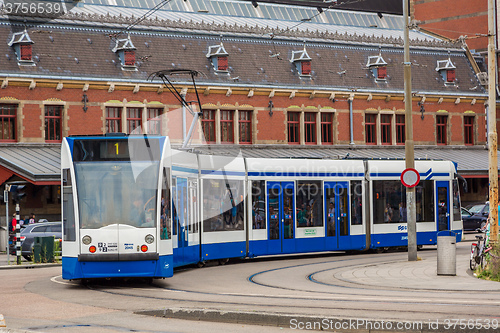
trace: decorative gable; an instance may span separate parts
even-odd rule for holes
[[[450,56],[449,56],[447,60],[438,60],[437,62],[437,66],[435,70],[440,74],[446,86],[447,85],[455,85],[456,78],[455,71],[456,67],[452,62]]]
[[[130,70],[137,71],[135,51],[136,49],[130,38],[129,34],[126,39],[120,39],[116,40],[115,47],[111,50],[118,55],[121,64],[122,70]]]
[[[376,81],[386,81],[387,77],[387,64],[385,60],[383,58],[381,54],[381,48],[379,48],[379,54],[376,56],[372,56],[368,57],[368,60],[366,66],[372,73],[375,78]]]
[[[307,52],[305,45],[304,46],[303,50],[297,51],[292,51],[292,56],[290,60],[290,62],[294,64],[298,73],[301,78],[306,78],[311,77],[311,59]]]
[[[206,57],[211,61],[213,68],[216,73],[229,73],[228,60],[228,54],[225,49],[222,42],[218,45],[210,46]]]
[[[34,44],[29,35],[26,29],[21,32],[14,33],[8,45],[9,46],[14,48],[17,58],[19,65],[36,66],[32,59],[32,44]]]

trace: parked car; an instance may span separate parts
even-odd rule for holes
[[[466,209],[468,211],[469,215],[464,216],[462,212],[463,227],[464,231],[477,231],[481,228],[486,224],[489,213],[489,202],[479,204],[475,204],[467,206]]]
[[[26,260],[30,261],[32,257],[35,237],[41,237],[54,236],[56,241],[60,241],[62,238],[62,222],[43,222],[39,223],[30,224],[26,226],[21,231],[21,254]],[[10,253],[15,255],[16,251],[15,246],[15,236],[13,236],[13,244],[10,244]]]

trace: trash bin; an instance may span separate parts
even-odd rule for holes
[[[42,261],[45,262],[49,263],[54,262],[54,243],[55,237],[53,236],[47,237],[42,237]]]
[[[40,263],[42,258],[41,257],[42,239],[42,237],[36,237],[34,238],[33,251],[33,259],[35,263]]]
[[[456,234],[451,231],[442,231],[437,233],[437,275],[445,275],[456,276]]]

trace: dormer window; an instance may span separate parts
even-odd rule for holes
[[[292,51],[292,58],[291,56],[290,62],[294,64],[297,71],[297,72],[301,78],[310,78],[311,76],[311,59],[308,54],[305,45],[304,46],[303,50],[297,51]]]
[[[450,69],[446,71],[447,80],[445,80],[449,83],[453,83],[455,80],[456,79],[455,75],[455,71],[454,69]]]
[[[124,52],[124,58],[125,58],[124,62],[125,66],[135,66],[135,61],[136,63],[135,56],[135,50],[127,50],[125,51]]]
[[[9,46],[14,48],[17,58],[19,65],[24,65],[33,66],[35,65],[32,59],[32,44],[34,44],[26,30],[21,32],[14,33],[11,40],[8,44]]]
[[[223,74],[228,73],[229,68],[228,63],[228,54],[225,49],[222,42],[218,45],[214,45],[209,47],[208,54],[207,52],[206,57],[210,60],[214,70],[216,73],[221,73]]]
[[[376,81],[386,81],[387,77],[387,64],[386,62],[383,58],[381,54],[381,49],[379,49],[379,55],[375,56],[370,56],[368,59],[366,66],[372,73],[375,78]]]
[[[437,62],[437,66],[435,70],[440,74],[446,86],[447,85],[455,85],[456,78],[455,71],[456,67],[452,62],[450,56],[449,56],[447,60],[438,60]]]
[[[387,75],[387,67],[385,66],[381,66],[377,68],[377,79],[381,80],[385,80]]]
[[[20,45],[20,53],[21,53],[20,57],[22,61],[32,61],[32,45],[30,44],[23,44],[25,45]]]
[[[137,71],[135,51],[136,49],[130,38],[129,34],[126,39],[120,39],[116,40],[115,47],[111,50],[118,55],[121,64],[122,70],[128,70]]]
[[[227,71],[228,69],[228,57],[226,56],[218,56],[217,59],[217,65],[218,71]]]

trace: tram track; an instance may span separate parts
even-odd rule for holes
[[[342,266],[318,270],[308,270],[307,274],[302,274],[302,279],[306,286],[311,283],[318,284],[322,283],[314,280],[314,276],[321,272],[338,270],[348,268],[393,263],[402,255],[396,254],[385,254],[383,260],[373,262],[373,258],[370,258],[371,263],[354,263],[368,258],[348,258],[308,263],[302,263],[258,271],[245,276],[245,280],[260,288],[268,288],[279,291],[275,295],[268,292],[215,292],[200,288],[198,290],[165,286],[162,281],[155,282],[151,288],[140,285],[115,285],[109,288],[107,283],[90,285],[86,287],[95,292],[118,296],[134,297],[175,304],[187,310],[195,308],[211,309],[250,308],[256,311],[272,308],[286,312],[295,313],[305,306],[312,312],[344,311],[348,309],[354,309],[374,313],[381,316],[396,311],[400,315],[439,316],[465,315],[470,313],[470,307],[477,307],[496,310],[483,316],[494,318],[500,306],[500,301],[483,299],[479,302],[475,302],[470,296],[472,292],[461,292],[451,299],[442,296],[450,292],[445,290],[437,292],[433,290],[413,290],[394,288],[374,288],[370,286],[356,285],[345,286],[345,282],[325,284],[330,290],[322,292],[305,288],[290,288],[284,285],[259,282],[254,280],[259,276],[277,272],[284,276],[288,276],[288,271],[296,269],[306,270],[313,266],[334,264]],[[176,276],[184,280],[190,280],[195,285],[200,285],[194,277],[199,276],[196,270],[182,269]],[[429,311],[422,311],[422,306],[428,307]],[[158,290],[163,290],[165,294],[160,296]],[[414,306],[419,306],[419,310],[412,310]],[[283,291],[291,294],[279,294]],[[366,291],[373,293],[366,295]],[[239,280],[244,278],[240,275]]]

